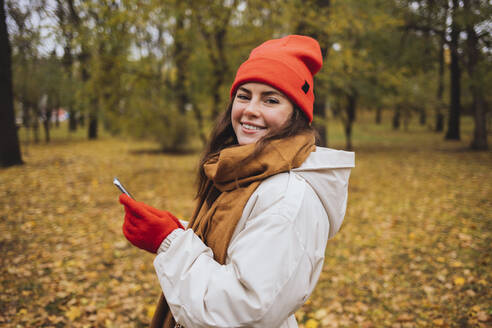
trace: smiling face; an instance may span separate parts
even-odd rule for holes
[[[232,107],[231,116],[232,125],[239,144],[242,145],[254,143],[267,134],[276,130],[283,126],[292,115],[294,107],[291,101],[282,93],[276,89],[268,85],[260,83],[245,83],[239,87],[234,98]]]

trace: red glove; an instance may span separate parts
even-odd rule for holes
[[[178,219],[170,213],[166,211],[161,211],[143,203],[136,201],[122,193],[119,198],[119,202],[125,206],[125,217],[123,225],[123,232],[126,238],[134,245],[140,248],[148,251],[155,254],[163,240],[173,231],[178,228],[184,228]]]

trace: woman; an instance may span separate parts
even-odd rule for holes
[[[214,129],[207,149],[200,162],[197,197],[198,203],[187,230],[170,212],[160,211],[121,194],[120,201],[125,207],[124,233],[128,240],[138,247],[157,254],[154,264],[163,293],[152,322],[152,327],[297,327],[294,313],[308,298],[315,286],[322,269],[326,243],[339,229],[346,210],[348,178],[354,163],[353,153],[315,147],[315,134],[310,124],[313,117],[313,77],[323,65],[318,41],[304,36],[292,35],[268,41],[253,50],[248,59],[239,68],[230,91],[231,103]]]

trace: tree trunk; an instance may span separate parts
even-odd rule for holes
[[[382,109],[379,105],[376,109],[375,123],[378,125],[380,125],[382,122]]]
[[[217,51],[219,55],[213,60],[214,64],[213,75],[214,76],[213,83],[213,96],[212,115],[213,120],[218,117],[222,110],[220,107],[221,103],[220,89],[225,79],[225,75],[227,71],[227,65],[225,56],[224,41],[226,30],[217,33],[215,37]]]
[[[221,87],[224,81],[229,68],[226,55],[225,44],[226,36],[231,14],[237,4],[234,0],[230,8],[223,8],[228,12],[220,19],[216,19],[216,24],[210,32],[203,22],[200,13],[201,7],[196,8],[197,12],[197,17],[200,30],[206,42],[206,45],[209,58],[213,68],[211,87],[212,97],[212,107],[211,112],[212,120],[216,119],[222,111],[221,104]]]
[[[327,95],[326,86],[323,84],[322,80],[315,76],[314,79],[314,84],[316,85],[316,89],[315,100],[313,106],[313,114],[315,114],[321,118],[321,124],[314,122],[314,126],[319,134],[320,139],[319,146],[324,147],[328,145],[328,129],[327,125],[326,104]],[[323,60],[327,56],[329,47],[328,42],[323,42],[322,39],[328,39],[328,36],[324,35],[323,37],[319,36],[320,33],[315,33],[312,37],[321,42],[321,51]],[[329,6],[329,0],[323,5]]]
[[[410,113],[408,108],[406,108],[403,112],[403,123],[404,131],[408,131],[409,129],[410,118]]]
[[[439,113],[436,113],[435,131],[438,132],[442,132],[444,129],[444,114],[440,113],[442,112],[437,112]]]
[[[50,129],[52,113],[52,109],[46,109],[45,112],[45,114],[43,118],[43,124],[45,135],[45,142],[48,143],[50,142]]]
[[[352,150],[352,124],[347,122],[347,123],[344,130],[346,139],[346,150]]]
[[[90,58],[90,53],[86,45],[83,41],[81,44],[81,50],[78,56],[78,60],[80,64],[82,84],[86,84],[90,77],[90,74],[87,68],[87,64]],[[89,122],[93,121],[88,130],[88,138],[93,139],[97,138],[97,109],[95,106],[96,101],[90,101],[89,116]],[[66,2],[68,6],[69,14],[69,19],[70,23],[74,26],[76,31],[79,30],[81,24],[81,20],[76,10],[75,4],[74,0],[67,0]],[[80,115],[77,122],[78,122],[80,126],[85,127],[85,115]],[[71,66],[73,62],[73,58],[71,52],[71,47],[70,49],[69,58],[66,59],[69,60]],[[76,119],[76,113],[71,112],[70,116]],[[73,40],[72,39],[73,35],[69,35],[69,41]],[[76,127],[77,123],[73,123],[73,126]]]
[[[90,97],[88,113],[88,126],[87,135],[89,140],[97,139],[98,135],[98,121],[97,117],[98,107],[98,100],[94,94],[85,95]],[[83,47],[82,53],[79,57],[81,68],[81,75],[83,83],[87,83],[90,77],[90,73],[88,71],[86,66],[89,58],[88,52]],[[81,121],[81,125],[85,127],[85,118],[82,114]]]
[[[192,107],[195,118],[197,121],[199,132],[199,136],[201,141],[204,147],[207,143],[207,136],[205,132],[204,120],[201,107],[197,105],[197,104],[193,102]]]
[[[470,147],[477,150],[488,150],[486,115],[487,112],[486,103],[483,90],[483,82],[481,77],[481,73],[477,69],[477,65],[480,61],[480,51],[478,48],[478,37],[471,22],[467,21],[466,31],[467,35],[467,56],[468,54],[467,67],[468,72],[471,81],[470,85],[470,89],[472,97],[472,109],[474,120],[474,132],[472,141]],[[465,10],[469,13],[471,9],[469,0],[465,0],[464,3]]]
[[[177,74],[175,84],[176,101],[178,110],[181,115],[184,115],[186,111],[186,104],[188,103],[187,80],[187,70],[189,55],[190,53],[186,47],[186,41],[184,36],[186,32],[184,25],[184,13],[179,10],[179,12],[176,16],[176,26],[174,38],[174,58]]]
[[[442,132],[444,129],[444,115],[442,112],[443,97],[444,89],[444,67],[445,63],[444,54],[444,46],[445,42],[444,37],[441,37],[440,40],[439,63],[438,85],[436,98],[437,98],[436,118],[435,125],[435,132]]]
[[[487,119],[486,114],[487,112],[486,103],[484,99],[478,95],[474,95],[474,105],[475,109],[474,114],[474,133],[472,141],[470,147],[476,150],[488,150],[487,131]]]
[[[93,94],[89,94],[88,97],[90,97],[88,113],[88,126],[87,135],[89,140],[97,139],[98,135],[98,105],[99,107],[98,95]],[[90,77],[90,74],[85,65],[86,65],[88,57],[87,52],[81,61],[82,71],[82,79],[86,84]]]
[[[394,113],[392,122],[393,130],[398,130],[400,127],[401,110],[401,106],[400,105],[396,105]]]
[[[315,99],[313,107],[314,113],[321,118],[322,123],[320,124],[315,121],[313,125],[320,137],[319,144],[321,146],[328,146],[328,134],[326,120],[327,120],[326,109],[326,102],[327,96],[326,87],[323,83],[322,80],[315,76],[314,79],[314,85],[316,86]],[[299,20],[295,29],[296,34],[300,34],[309,36],[315,39],[319,42],[323,60],[327,57],[328,51],[330,48],[329,36],[325,31],[318,29],[312,25],[310,21],[306,20],[304,13],[305,6],[300,6],[298,14]],[[321,11],[325,12],[330,9],[331,1],[329,0],[317,0],[312,3],[316,11]]]
[[[328,145],[328,134],[326,120],[327,120],[326,109],[326,103],[327,95],[326,88],[323,84],[320,79],[315,76],[314,81],[317,89],[314,102],[313,107],[314,114],[318,115],[321,119],[322,123],[320,124],[314,123],[314,128],[318,131],[320,138],[320,146],[325,147]],[[329,48],[327,42],[323,44],[322,43],[321,47],[322,59],[326,58]],[[317,40],[322,39],[317,35],[313,35]],[[329,7],[329,1],[327,5]]]
[[[13,105],[12,73],[11,50],[6,23],[6,18],[4,6],[4,0],[0,0],[0,88],[0,113],[0,166],[5,167],[23,164],[21,155]]]
[[[88,139],[93,140],[98,138],[98,122],[97,117],[93,114],[95,113],[90,113],[89,116],[88,136]]]
[[[225,79],[225,75],[228,69],[225,53],[224,44],[226,33],[226,25],[223,28],[217,29],[213,35],[210,35],[205,32],[203,34],[207,44],[208,56],[211,62],[213,69],[211,86],[212,98],[212,107],[211,114],[212,120],[216,119],[222,111],[220,107],[221,103],[221,87]]]
[[[32,122],[32,126],[34,141],[36,144],[40,142],[39,131],[39,110],[36,104],[35,106],[31,106],[31,109],[33,109],[34,119]]]
[[[73,59],[71,43],[73,39],[72,34],[68,32],[66,41],[67,45],[64,48],[64,53],[62,63],[67,74],[70,82],[71,90],[73,86],[73,72],[72,74]],[[68,128],[69,132],[75,132],[77,129],[77,112],[73,106],[73,99],[71,96],[67,105],[68,118],[69,120],[68,124]]]
[[[356,116],[357,96],[356,92],[352,92],[351,94],[347,95],[347,103],[346,110],[347,118],[345,124],[346,147],[347,150],[351,150],[353,149],[352,140],[352,127],[353,123],[355,120]]]
[[[85,115],[79,114],[77,118],[78,125],[79,125],[84,128],[85,128],[85,126],[86,120]]]
[[[98,138],[98,120],[96,107],[97,105],[97,101],[95,98],[90,102],[90,106],[88,118],[88,138],[89,140],[93,140]]]
[[[426,124],[427,120],[426,110],[423,107],[421,110],[420,108],[419,115],[419,124],[423,126],[424,125]]]
[[[69,118],[68,127],[69,132],[75,132],[77,129],[78,122],[76,113],[77,113],[73,108],[69,108],[68,113],[68,120]]]
[[[78,26],[79,19],[78,21],[73,1],[67,1],[69,12],[67,15],[65,11],[61,0],[56,0],[58,8],[56,12],[63,37],[65,38],[64,52],[62,60],[62,64],[67,74],[71,89],[73,86],[73,77],[72,68],[73,64],[72,43],[74,37],[71,29],[67,27],[67,22],[71,22],[74,26]],[[69,116],[68,129],[69,132],[74,132],[77,128],[76,112],[73,107],[73,98],[69,97],[69,103],[65,105]],[[58,114],[57,116],[57,123],[58,121]]]
[[[58,128],[59,128],[60,124],[59,115],[60,117],[60,110],[59,108],[55,110],[55,127]]]
[[[30,108],[28,104],[24,101],[21,102],[22,110],[22,124],[26,129],[27,131],[30,127],[31,123],[31,117]],[[24,96],[23,99],[25,99]]]
[[[319,134],[319,146],[326,147],[328,143],[327,137],[326,116],[326,93],[318,94],[317,93],[313,107],[315,113],[322,118],[321,123],[314,122],[313,126]]]
[[[460,118],[461,106],[460,95],[461,89],[460,85],[461,73],[459,62],[459,37],[460,31],[457,20],[457,12],[459,8],[459,0],[452,0],[453,6],[451,30],[451,34],[450,51],[451,55],[450,80],[451,78],[450,106],[448,124],[448,129],[445,138],[447,140],[460,140]]]

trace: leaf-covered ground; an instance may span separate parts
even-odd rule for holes
[[[489,327],[492,323],[492,217],[492,157],[491,152],[469,152],[465,143],[446,143],[429,132],[417,135],[399,133],[392,140],[376,134],[356,151],[356,166],[351,175],[347,215],[341,230],[327,246],[324,270],[313,295],[296,314],[300,325],[306,327]],[[130,246],[121,232],[123,211],[117,200],[118,192],[112,184],[112,177],[117,175],[137,199],[163,209],[168,209],[184,219],[192,213],[197,155],[168,155],[155,152],[154,144],[105,138],[94,142],[75,140],[28,147],[24,151],[25,166],[0,170],[0,327],[143,327],[148,324],[160,291],[152,264],[153,256]],[[408,136],[400,140],[399,135]]]

